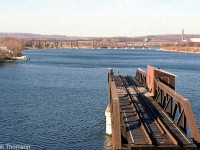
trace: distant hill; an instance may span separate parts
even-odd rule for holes
[[[38,39],[77,39],[77,37],[70,37],[63,35],[43,35],[39,34],[25,33],[6,33],[0,32],[0,37],[12,37],[23,38]]]
[[[148,36],[146,37],[150,37],[150,39],[154,40],[152,41],[157,41],[161,40],[162,42],[162,40],[169,41],[180,41],[182,37],[182,35],[180,34],[166,34],[164,35],[156,35]],[[184,37],[185,40],[190,40],[192,38],[200,38],[200,34],[185,34]]]
[[[144,41],[145,38],[148,38],[152,40],[150,41],[180,41],[181,39],[181,34],[174,34],[156,35],[151,35],[136,37],[81,37],[75,36],[57,35],[43,35],[39,34],[25,33],[8,33],[0,32],[0,37],[14,37],[21,38],[38,39],[55,39],[72,40],[100,40],[105,39],[109,40],[124,41]],[[185,39],[188,40],[191,38],[200,38],[200,34],[185,34]]]
[[[121,41],[130,41],[128,40],[132,41],[130,40],[139,41],[144,41],[145,38],[147,38],[151,40],[152,41],[180,41],[182,37],[182,35],[180,34],[167,34],[163,35],[151,35],[136,37],[114,37],[114,39]],[[192,38],[200,38],[200,34],[186,34],[184,35],[185,39],[186,40],[190,40]]]

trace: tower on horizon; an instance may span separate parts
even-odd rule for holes
[[[182,29],[182,36],[181,40],[184,41],[184,29]]]

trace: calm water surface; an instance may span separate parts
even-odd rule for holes
[[[63,150],[90,149],[111,149],[110,137],[105,134],[105,119],[104,114],[107,104],[107,70],[110,66],[117,72],[121,74],[135,74],[136,68],[146,69],[146,65],[152,65],[166,70],[177,75],[176,84],[176,90],[180,92],[185,96],[190,99],[199,127],[200,127],[200,103],[199,99],[200,95],[199,89],[200,85],[199,79],[200,75],[200,54],[190,54],[171,52],[163,52],[155,50],[144,50],[140,49],[130,50],[71,50],[64,49],[60,50],[40,50],[24,51],[24,54],[32,59],[29,61],[19,61],[10,63],[0,64],[0,132],[0,144],[4,144],[8,143],[15,144],[26,144],[31,145],[31,149]]]

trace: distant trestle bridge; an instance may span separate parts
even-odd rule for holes
[[[147,42],[141,41],[114,41],[96,40],[48,40],[50,39],[46,40],[42,39],[43,40],[32,40],[30,44],[30,47],[35,48],[73,48],[115,48],[113,49],[122,48],[126,48],[145,47],[149,47],[147,48],[156,47],[160,47],[164,44],[173,44],[176,42],[160,41],[151,41]]]

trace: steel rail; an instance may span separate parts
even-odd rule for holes
[[[138,106],[132,101],[134,101],[131,95],[130,94],[130,93],[127,88],[127,87],[124,82],[121,76],[119,76],[121,81],[122,81],[123,86],[128,96],[129,100],[133,102],[134,103],[132,103],[137,113],[137,115],[140,121],[142,129],[150,145],[156,144],[151,140],[151,138],[149,134],[150,130],[149,130],[147,125],[145,123],[142,117],[142,115],[139,110]]]

